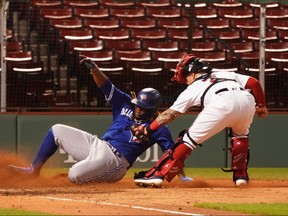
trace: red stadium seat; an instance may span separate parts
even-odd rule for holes
[[[71,7],[76,8],[76,7],[83,8],[94,8],[99,6],[99,2],[98,1],[82,0],[63,0],[63,4],[67,7]]]
[[[131,37],[135,39],[152,40],[162,40],[162,41],[166,39],[166,31],[161,29],[157,30],[158,31],[153,30],[149,30],[135,29],[131,29]]]
[[[84,21],[84,25],[87,27],[94,29],[106,29],[104,30],[113,29],[119,29],[120,25],[119,24],[119,20],[117,19],[99,19],[89,18],[85,18]]]
[[[125,29],[118,30],[104,29],[93,29],[95,38],[103,40],[129,40],[130,38],[130,34],[129,30]]]
[[[78,8],[78,7],[73,9],[74,13],[74,17],[75,16],[83,18],[91,18],[96,19],[109,18],[109,12],[108,8]]]
[[[147,41],[143,41],[143,43],[142,47],[144,50],[155,51],[169,52],[174,51],[178,51],[179,48],[178,43],[177,41],[162,41],[156,42],[152,40],[145,40]]]
[[[75,29],[79,28],[78,29],[83,27],[82,21],[81,19],[77,19],[71,18],[73,19],[53,19],[49,20],[50,26],[50,27],[60,29],[58,28],[71,29]]]
[[[191,51],[201,52],[214,51],[217,49],[216,43],[215,41],[199,42],[192,41],[191,47]],[[181,51],[188,51],[188,40],[181,40],[180,39],[179,44],[180,42],[179,47]]]
[[[141,19],[134,19],[126,18],[122,17],[120,20],[121,26],[122,28],[133,29],[155,29],[156,27],[156,20],[154,18],[150,19],[149,18]]]
[[[231,22],[231,27],[234,29],[260,29],[260,20],[255,18],[251,19],[232,19]]]
[[[246,52],[250,52],[254,51],[254,46],[252,41],[247,41],[245,42],[241,42],[229,43],[225,44],[229,47],[227,47],[224,45],[220,43],[218,43],[218,50],[222,50],[225,51],[230,52],[230,48],[231,49],[236,53]]]
[[[151,53],[148,51],[129,52],[122,51],[115,51],[115,60],[119,61],[120,62],[135,62],[150,61],[151,59]]]
[[[145,12],[144,8],[120,8],[116,7],[118,8],[110,8],[110,16],[114,17],[123,18],[129,18],[133,19],[138,18],[144,18],[145,16]]]
[[[166,29],[168,39],[173,40],[188,40],[188,31],[184,29]],[[204,38],[203,31],[204,30],[194,29],[192,33],[192,36],[193,40],[202,40]]]
[[[152,7],[163,8],[170,7],[171,5],[170,0],[161,0],[153,1],[155,0],[151,0],[149,1],[139,1],[138,4],[139,5],[143,7]]]
[[[218,13],[219,17],[223,18],[234,19],[247,19],[254,18],[254,16],[253,9],[251,7],[243,9],[243,8],[238,9],[234,9],[227,7],[229,8],[220,8],[218,9]]]
[[[100,6],[107,7],[124,8],[122,7],[128,8],[126,7],[131,7],[135,6],[135,3],[133,1],[127,0],[116,1],[114,0],[99,0],[99,2]]]
[[[157,24],[159,28],[166,29],[183,29],[188,30],[189,26],[189,20],[186,18],[176,18],[178,19],[163,18],[159,17],[158,19],[157,17]]]
[[[163,7],[157,8],[153,7],[149,7],[147,8],[146,9],[146,15],[149,17],[166,18],[174,19],[175,18],[180,18],[182,16],[181,11],[182,10],[178,7],[174,7],[162,8]]]
[[[131,52],[135,52],[141,51],[141,41],[139,40],[105,40],[104,43],[104,48],[107,50],[113,50]]]
[[[153,60],[163,62],[163,63],[168,62],[179,62],[179,61],[183,56],[183,55],[187,53],[183,51],[168,52],[164,52],[155,51],[151,52],[152,54],[152,58]]]

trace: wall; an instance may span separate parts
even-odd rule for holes
[[[42,140],[52,125],[58,123],[66,124],[86,131],[91,133],[96,134],[100,137],[104,134],[105,130],[111,124],[112,116],[108,113],[105,114],[67,113],[15,114],[0,114],[0,137],[1,141],[0,146],[1,151],[16,152],[28,162],[32,161],[40,146]],[[251,127],[250,134],[251,157],[249,167],[288,167],[288,144],[285,137],[288,132],[288,115],[275,113],[270,115],[265,119],[259,119],[256,117]],[[230,166],[229,153],[225,153],[222,149],[229,143],[226,137],[227,132],[224,130],[195,150],[190,156],[186,162],[186,167],[223,167]],[[158,159],[162,154],[156,145],[152,149],[140,156],[133,167],[151,167]],[[183,129],[188,128],[195,118],[196,114],[187,114],[178,118],[173,122],[169,124],[173,137],[177,138],[178,133]],[[75,161],[70,156],[59,150],[47,163],[45,166],[50,167],[70,167]]]

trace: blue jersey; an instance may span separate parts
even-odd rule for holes
[[[113,121],[111,125],[103,136],[102,139],[108,142],[113,146],[126,158],[128,162],[132,165],[138,157],[150,147],[156,143],[160,146],[163,151],[170,149],[174,143],[170,132],[166,126],[160,128],[152,134],[148,143],[139,143],[135,141],[135,138],[132,134],[130,129],[132,125],[136,124],[133,117],[134,115],[134,109],[135,105],[131,103],[131,96],[115,87],[109,80],[100,88],[105,95],[105,99],[112,104]],[[147,125],[151,122],[140,122],[144,125]]]

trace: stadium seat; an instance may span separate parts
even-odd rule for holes
[[[254,16],[253,9],[251,8],[252,7],[243,9],[244,8],[235,9],[228,7],[218,8],[218,16],[222,18],[235,19],[247,19],[254,18]]]
[[[112,7],[119,8],[124,8],[131,7],[135,6],[135,3],[133,1],[127,0],[116,1],[114,0],[99,0],[99,2],[100,6],[109,8],[114,8]]]
[[[188,40],[188,34],[189,34],[187,30],[183,29],[166,29],[168,39],[171,40]],[[193,40],[202,40],[204,37],[203,30],[195,29],[191,32]]]
[[[202,52],[212,51],[216,51],[217,48],[216,43],[215,41],[208,41],[204,42],[192,41],[191,47],[191,51]],[[188,40],[179,40],[179,49],[182,51],[188,51]]]
[[[178,42],[176,41],[157,41],[157,42],[149,40],[144,40],[142,46],[143,50],[156,51],[169,52],[174,51],[178,51],[179,47]]]
[[[10,66],[10,70],[12,70],[7,73],[14,73],[16,79],[11,83],[7,83],[8,86],[7,91],[7,107],[24,107],[28,108],[38,107],[47,108],[52,104],[53,100],[53,81],[48,81],[53,78],[49,74],[45,74],[42,61],[38,63],[25,61],[23,62],[17,62]]]
[[[138,92],[142,89],[147,87],[151,87],[156,89],[162,92],[162,88],[167,82],[167,80],[163,70],[163,66],[162,62],[154,61],[147,61],[143,62],[128,62],[127,65],[127,69],[129,73],[133,75],[133,89]]]
[[[63,5],[67,7],[78,8],[78,7],[81,8],[97,8],[99,6],[99,2],[98,1],[82,0],[63,0]]]
[[[218,17],[217,12],[218,11],[214,8],[194,8],[194,16],[198,19],[211,19],[216,18]],[[182,16],[185,17],[190,17],[191,15],[191,11],[189,10],[182,10]]]
[[[114,55],[116,61],[121,62],[135,62],[150,61],[151,59],[151,55],[150,51],[141,51],[133,52],[117,51],[116,49],[115,53],[115,57]]]
[[[244,52],[250,52],[254,51],[254,43],[251,41],[245,41],[243,42],[227,43],[225,45],[220,43],[218,43],[218,50],[222,50],[224,51],[231,52],[231,50],[232,50],[237,53]]]
[[[96,19],[109,18],[109,9],[107,8],[77,8],[79,7],[75,8],[74,7],[73,12],[74,16],[80,17],[84,19],[85,18],[91,18]]]
[[[251,18],[253,19],[232,19],[231,22],[231,28],[236,29],[258,29],[259,31],[260,27],[260,20],[255,18]]]
[[[259,41],[260,37],[259,29],[241,29],[241,35],[242,39],[247,40],[254,40]],[[277,36],[276,31],[271,31],[267,30],[265,33],[265,37],[266,41],[273,41],[278,39]]]
[[[73,17],[72,10],[71,8],[56,8],[58,7],[53,8],[49,8],[43,7],[44,8],[40,8],[40,13],[41,17],[49,19],[58,19],[71,18]]]
[[[112,62],[114,59],[113,51],[109,50],[105,50],[101,51],[79,51],[77,56],[82,55],[86,56],[90,58],[94,61],[98,63],[99,62]]]
[[[146,16],[149,17],[165,18],[176,19],[174,18],[179,18],[183,15],[181,13],[181,9],[178,7],[172,7],[164,8],[160,7],[160,8],[151,7],[147,7],[146,10]]]
[[[206,31],[205,38],[208,40],[216,40],[220,39],[227,42],[241,42],[242,40],[241,35],[241,31],[237,29],[233,30],[220,30]]]
[[[158,16],[157,21],[158,28],[165,29],[182,29],[187,31],[189,27],[189,22],[188,18],[174,18],[176,19],[164,18],[159,17]]]
[[[185,53],[186,55],[186,52],[182,51],[166,52],[152,51],[151,53],[152,55],[152,59],[155,61],[159,61],[164,63],[167,62],[176,62],[178,63],[181,58],[182,58]]]
[[[212,5],[217,8],[240,8],[244,5],[242,3],[236,0],[235,1],[231,0],[233,1],[229,0],[223,0],[225,1],[217,2],[213,2]]]
[[[171,3],[170,0],[161,0],[153,1],[155,0],[152,0],[148,1],[140,1],[135,3],[139,3],[136,5],[139,5],[143,7],[153,7],[162,8],[171,7]]]
[[[113,30],[109,29],[93,29],[94,34],[95,38],[102,40],[129,40],[130,38],[130,33],[128,29]]]
[[[120,8],[116,7],[118,8],[110,8],[110,15],[111,17],[122,18],[132,18],[130,19],[144,18],[145,16],[145,9],[143,8]]]
[[[67,29],[78,29],[83,27],[82,21],[81,19],[77,19],[71,18],[69,19],[53,19],[49,20],[50,28],[54,28],[58,29],[62,28]]]
[[[282,9],[284,8],[280,8],[276,7],[278,8],[266,8],[265,15],[266,18],[269,19],[277,19],[288,18],[288,8]],[[254,10],[255,14],[255,17],[260,17],[260,8]]]
[[[125,52],[136,52],[141,51],[142,46],[141,45],[141,41],[139,40],[105,40],[104,43],[104,49],[107,50],[115,50]]]
[[[166,39],[166,31],[162,29],[156,30],[151,30],[135,29],[131,29],[130,34],[131,32],[131,37],[134,39],[151,40],[160,40],[162,41]]]
[[[225,18],[226,19],[220,18],[214,18],[212,19],[203,19],[199,20],[199,18],[197,21],[199,24],[201,28],[206,29],[206,28],[215,30],[218,29],[224,30],[224,29],[228,30],[230,27],[229,19]]]
[[[85,18],[84,21],[84,25],[92,29],[103,29],[107,30],[111,29],[113,30],[118,29],[120,28],[119,21],[118,19],[99,19],[89,18]]]
[[[30,63],[33,59],[32,51],[17,51],[15,52],[8,52],[6,53],[6,57],[5,59],[6,61],[17,62],[30,61]]]
[[[284,19],[280,18],[281,19],[266,19],[267,23],[267,27],[270,29],[279,30],[288,30],[288,21],[285,17]]]
[[[8,52],[20,52],[24,51],[24,43],[21,41],[7,41],[6,46],[7,53]]]
[[[134,19],[126,18],[122,17],[121,19],[120,17],[120,23],[122,28],[131,29],[155,29],[156,27],[156,20],[153,18],[138,19]]]
[[[193,54],[199,58],[204,60],[208,62],[224,62],[228,60],[226,57],[226,55],[224,51],[218,51],[202,52],[194,52],[196,51],[192,52]]]
[[[60,0],[48,0],[50,1],[44,0],[30,0],[30,6],[39,7],[53,7],[60,6],[58,7],[62,6],[62,1]]]

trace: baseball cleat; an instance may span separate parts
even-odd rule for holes
[[[27,167],[21,167],[13,165],[8,165],[8,168],[14,172],[20,174],[26,175],[29,176],[38,177],[40,175],[40,171],[39,170],[35,170],[33,166],[31,165]]]
[[[142,187],[149,187],[160,188],[163,182],[164,182],[163,177],[157,176],[150,176],[152,177],[147,177],[139,178],[134,180],[135,184]]]
[[[240,178],[235,181],[235,185],[238,187],[243,187],[247,186],[247,182],[248,183],[246,179],[244,178]]]

